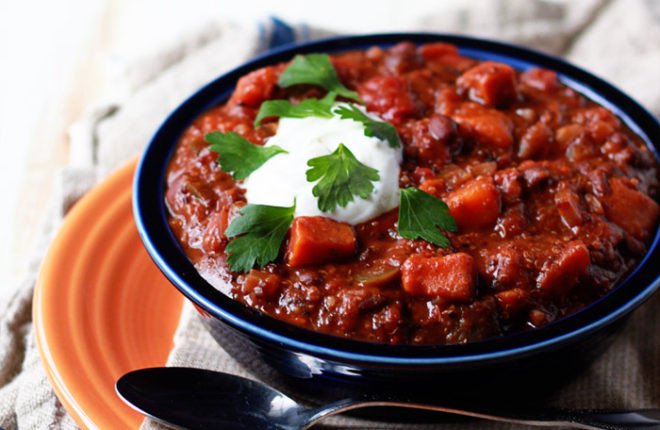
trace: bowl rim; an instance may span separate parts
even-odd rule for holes
[[[609,83],[557,57],[514,44],[444,33],[384,33],[352,36],[341,36],[284,46],[264,53],[215,79],[194,93],[174,110],[159,127],[140,158],[133,182],[133,212],[139,234],[150,256],[165,275],[203,314],[217,318],[257,342],[275,344],[293,351],[338,361],[394,366],[436,366],[504,361],[540,353],[574,343],[624,317],[650,297],[660,286],[659,269],[652,267],[652,261],[660,257],[660,230],[657,230],[647,253],[635,270],[607,294],[582,310],[535,329],[463,344],[429,345],[395,345],[374,343],[333,336],[289,324],[255,310],[218,291],[199,275],[169,228],[166,209],[163,201],[165,169],[182,132],[201,113],[229,97],[239,77],[263,66],[289,60],[297,53],[330,52],[364,49],[374,45],[387,46],[404,41],[416,43],[445,42],[457,45],[462,55],[478,59],[500,61],[522,70],[536,66],[552,69],[557,72],[562,82],[612,111],[643,139],[656,158],[660,158],[651,136],[660,136],[660,122],[637,102]]]

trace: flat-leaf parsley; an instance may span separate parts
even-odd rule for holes
[[[295,204],[290,207],[284,207],[250,204],[242,208],[239,212],[241,216],[234,219],[225,231],[227,238],[243,235],[234,239],[227,245],[225,252],[229,254],[227,260],[230,270],[234,272],[247,272],[254,266],[255,262],[261,267],[275,260],[278,256],[281,245],[294,218]]]
[[[295,105],[287,100],[269,100],[262,103],[260,107],[259,111],[255,120],[255,126],[259,125],[262,119],[270,117],[304,118],[313,116],[325,118],[331,118],[333,115],[331,110],[336,97],[336,93],[331,91],[324,98],[320,99],[312,98],[306,99]]]
[[[275,145],[269,146],[261,146],[253,144],[246,139],[236,133],[232,132],[223,133],[219,132],[213,132],[205,135],[205,140],[211,144],[210,149],[219,154],[217,161],[220,165],[223,172],[233,172],[232,177],[238,180],[244,179],[261,166],[268,160],[279,153],[288,153],[285,150]]]
[[[448,213],[449,207],[441,200],[423,191],[413,187],[400,189],[400,199],[398,229],[399,234],[403,237],[414,240],[420,238],[441,247],[446,247],[450,244],[449,240],[439,229],[451,232],[457,232],[457,227],[454,217]]]
[[[369,137],[376,137],[382,140],[386,140],[391,148],[397,148],[400,146],[397,132],[394,126],[388,122],[378,121],[374,120],[359,109],[356,105],[350,104],[344,104],[336,107],[333,112],[339,115],[343,119],[351,119],[362,123],[365,127],[365,135]]]
[[[299,84],[309,84],[321,86],[328,91],[332,91],[343,97],[363,103],[356,92],[348,89],[341,83],[333,66],[327,54],[309,54],[307,55],[297,55],[280,76],[278,83],[279,87],[287,87]]]
[[[312,168],[306,171],[307,181],[312,182],[319,181],[312,189],[313,195],[318,198],[318,208],[323,212],[331,212],[338,206],[344,207],[353,200],[354,194],[365,199],[375,190],[372,182],[380,179],[378,171],[361,163],[356,158],[350,150],[340,143],[336,150],[331,154],[310,159],[306,164]]]

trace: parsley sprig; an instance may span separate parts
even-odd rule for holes
[[[414,240],[420,238],[441,247],[446,247],[450,244],[449,240],[439,229],[451,232],[457,232],[457,227],[454,217],[448,213],[449,207],[441,200],[423,191],[413,187],[400,189],[400,199],[398,229],[399,234],[403,237]]]
[[[297,55],[280,76],[278,83],[279,87],[287,87],[299,84],[309,84],[321,86],[328,91],[332,91],[343,97],[363,103],[359,96],[355,91],[350,90],[341,83],[333,66],[327,54],[309,54],[307,55]]]
[[[319,85],[329,92],[321,99],[306,99],[295,105],[287,100],[268,100],[262,104],[255,120],[255,127],[265,118],[272,117],[304,118],[311,116],[330,118],[335,115],[362,123],[365,135],[387,141],[391,148],[400,148],[399,137],[393,125],[372,119],[354,104],[343,104],[333,108],[337,95],[364,104],[356,92],[348,89],[340,81],[327,54],[310,54],[305,56],[297,55],[280,76],[278,84],[281,88],[299,84]],[[229,269],[234,272],[248,272],[255,264],[261,267],[277,259],[281,247],[294,217],[295,204],[289,207],[248,204],[239,211],[240,216],[234,219],[224,233],[231,240],[225,249]],[[361,163],[343,143],[339,144],[333,153],[308,160],[307,181],[316,183],[312,190],[313,195],[318,198],[318,208],[323,212],[331,212],[339,206],[344,207],[357,196],[367,199],[374,189],[374,182],[380,180],[379,171]],[[401,236],[410,239],[422,239],[441,247],[448,247],[450,242],[441,230],[452,232],[457,231],[455,219],[450,215],[448,206],[441,200],[414,187],[400,190],[398,231]],[[210,149],[218,153],[218,161],[223,171],[230,172],[235,179],[244,179],[278,153],[287,152],[282,148],[274,145],[265,147],[255,145],[234,132],[214,132],[206,135],[205,140],[211,144]]]
[[[234,219],[225,231],[225,235],[229,238],[243,235],[234,239],[227,245],[225,252],[229,253],[227,260],[230,270],[234,272],[247,272],[254,266],[255,262],[261,267],[275,260],[278,256],[281,245],[294,218],[295,204],[290,207],[285,207],[250,204],[242,208],[239,212],[240,216]]]
[[[392,124],[386,122],[374,120],[359,109],[356,105],[350,104],[344,104],[336,107],[333,112],[339,115],[343,119],[351,119],[362,123],[365,127],[365,135],[369,137],[376,137],[382,140],[386,140],[391,148],[397,148],[400,146],[397,132],[395,128]]]
[[[219,154],[217,160],[223,172],[233,172],[232,177],[237,180],[244,179],[261,166],[268,160],[279,153],[286,153],[288,152],[276,145],[268,146],[261,146],[253,144],[246,139],[236,133],[232,132],[223,133],[219,132],[213,132],[205,135],[205,140],[211,144],[209,148],[213,151]]]
[[[390,147],[396,148],[400,146],[398,135],[394,126],[386,122],[374,120],[352,104],[342,105],[332,110],[333,103],[338,95],[364,104],[364,102],[355,91],[350,90],[341,83],[333,66],[327,54],[309,54],[307,55],[297,55],[281,74],[277,84],[281,87],[287,87],[300,84],[318,85],[327,90],[328,94],[322,99],[311,98],[304,100],[296,105],[286,100],[271,100],[263,102],[255,120],[255,126],[259,125],[264,118],[276,116],[277,117],[302,118],[313,116],[328,118],[337,113],[343,119],[352,119],[362,123],[365,127],[365,136],[374,137],[387,141]]]
[[[375,190],[372,182],[380,180],[379,171],[361,163],[346,146],[340,143],[336,150],[330,154],[310,159],[306,164],[312,168],[306,171],[306,177],[309,182],[319,181],[312,189],[313,195],[318,198],[318,208],[323,212],[331,212],[338,206],[344,207],[353,200],[354,194],[365,199]]]
[[[306,99],[295,105],[287,100],[269,100],[262,103],[260,107],[259,111],[255,120],[255,126],[258,126],[264,118],[271,117],[305,118],[312,116],[327,118],[333,117],[331,110],[337,94],[331,90],[324,98],[320,99],[312,98]]]

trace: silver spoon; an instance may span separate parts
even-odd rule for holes
[[[116,391],[123,400],[138,411],[164,424],[185,429],[242,429],[305,430],[325,417],[358,408],[379,406],[421,409],[484,419],[529,425],[558,427],[563,426],[587,429],[660,429],[660,410],[605,411],[567,410],[503,410],[499,407],[496,411],[478,410],[467,410],[428,404],[410,403],[374,396],[344,399],[312,409],[305,408],[289,397],[267,385],[234,375],[207,370],[191,368],[162,367],[138,370],[125,374],[116,382]]]

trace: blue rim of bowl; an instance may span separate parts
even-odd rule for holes
[[[392,33],[370,35],[337,37],[282,47],[265,53],[216,79],[197,91],[172,112],[155,133],[138,163],[133,186],[133,209],[138,231],[149,254],[160,269],[183,294],[205,312],[219,319],[257,342],[275,344],[290,350],[332,360],[376,365],[399,366],[421,366],[482,365],[486,362],[506,361],[537,354],[577,342],[622,318],[649,298],[660,286],[659,270],[652,262],[660,257],[660,231],[656,232],[648,252],[636,269],[606,295],[578,312],[536,329],[463,344],[437,345],[394,345],[373,343],[337,337],[294,326],[259,312],[223,294],[206,282],[195,269],[169,228],[163,196],[165,169],[181,134],[198,115],[228,99],[238,78],[255,69],[289,60],[297,53],[325,52],[329,53],[365,49],[375,45],[386,47],[406,40],[414,43],[445,42],[457,45],[462,55],[482,60],[501,61],[523,71],[533,66],[556,70],[562,82],[615,113],[637,134],[643,139],[656,158],[660,158],[650,136],[660,136],[660,124],[657,119],[627,95],[603,80],[558,58],[520,46],[463,36],[426,33]]]

